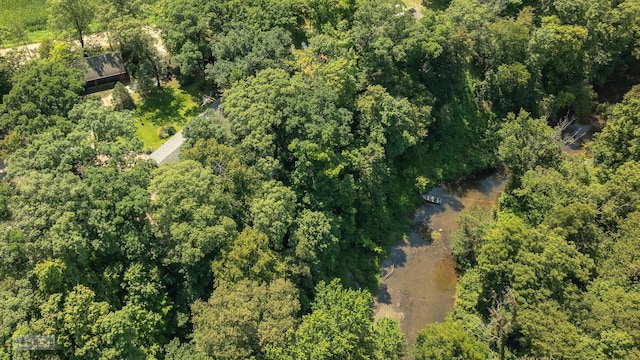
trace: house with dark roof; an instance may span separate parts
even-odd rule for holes
[[[85,73],[86,83],[85,88],[88,89],[95,86],[118,82],[124,82],[129,80],[129,76],[124,65],[121,54],[118,52],[113,52],[84,58],[88,68],[86,74]]]

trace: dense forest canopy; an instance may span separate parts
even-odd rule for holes
[[[623,359],[640,357],[640,228],[640,84],[640,10],[640,0],[481,1],[477,0],[426,1],[413,11],[397,0],[176,0],[94,1],[54,0],[49,7],[49,27],[80,44],[80,49],[64,42],[43,42],[37,54],[0,56],[0,154],[7,167],[0,194],[0,358],[129,359],[387,359],[498,358]],[[377,289],[380,260],[409,227],[408,214],[434,184],[500,165],[508,171],[508,185],[495,212],[479,208],[466,209],[450,245],[460,274],[456,305],[444,323],[427,325],[410,350],[396,320],[372,320],[372,293]],[[136,134],[136,109],[128,91],[117,85],[111,107],[82,94],[85,68],[82,57],[96,51],[84,42],[87,32],[97,27],[107,32],[112,50],[120,51],[142,99],[158,95],[169,72],[184,86],[222,95],[220,108],[193,117],[182,130],[186,139],[179,162],[159,166],[144,156],[143,142]],[[604,125],[583,154],[570,155],[562,150],[567,141],[561,125],[568,119],[590,123],[595,113]],[[11,344],[26,335],[55,335],[55,351],[24,351]],[[15,38],[21,33],[5,28],[0,37]],[[159,49],[154,31],[159,31],[165,49]]]

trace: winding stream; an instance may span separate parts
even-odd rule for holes
[[[458,227],[457,220],[462,209],[475,205],[495,206],[504,186],[504,179],[495,173],[434,189],[429,194],[443,198],[443,205],[425,204],[416,209],[413,217],[414,229],[405,240],[392,248],[390,256],[382,264],[382,283],[374,300],[374,318],[387,317],[399,319],[401,329],[407,337],[410,345],[414,343],[418,331],[429,323],[442,321],[454,305],[457,280],[455,265],[449,246],[449,238]],[[433,241],[426,241],[422,234],[432,234]]]

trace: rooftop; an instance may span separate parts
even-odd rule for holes
[[[116,52],[108,53],[84,58],[89,68],[85,76],[87,82],[127,73],[120,53]]]

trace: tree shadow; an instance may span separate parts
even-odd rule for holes
[[[402,247],[403,246],[393,246],[389,254],[381,264],[382,268],[382,275],[381,273],[382,278],[386,277],[393,268],[398,267],[404,267],[407,260],[406,254]]]
[[[150,97],[144,100],[143,102],[138,108],[139,113],[143,116],[145,121],[151,121],[154,125],[158,126],[173,122],[180,122],[184,119],[179,109],[182,107],[182,103],[181,99],[177,97],[173,89],[169,87],[163,87],[165,88],[154,89]]]
[[[387,285],[383,283],[384,284],[381,284],[378,290],[378,292],[376,296],[376,300],[378,303],[390,305],[392,303],[391,300],[391,296],[388,290],[388,289]]]
[[[455,211],[460,211],[465,207],[463,205],[455,194],[451,193],[442,187],[436,187],[426,194],[442,199],[442,204],[434,204],[425,201],[425,204],[416,209],[413,215],[413,222],[415,226],[419,226],[421,224],[428,224],[431,216],[445,212],[449,208]],[[418,246],[424,244],[427,239],[424,239],[422,243],[416,240],[414,245],[410,240],[409,245],[414,246]],[[418,231],[420,229],[414,229],[414,231]]]
[[[443,184],[443,189],[452,195],[461,198],[467,196],[468,192],[473,190],[484,195],[491,195],[497,187],[501,187],[505,177],[496,169],[490,168],[477,173],[476,173],[469,177],[459,179],[455,181],[447,182]]]

